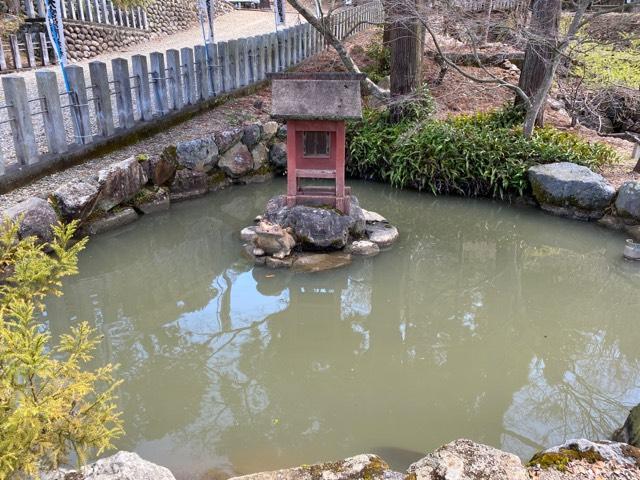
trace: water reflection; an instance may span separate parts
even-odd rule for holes
[[[174,207],[170,213],[146,218],[125,230],[93,240],[81,260],[80,275],[67,283],[64,298],[49,301],[48,312],[55,335],[82,318],[91,321],[104,336],[97,362],[118,362],[125,383],[119,392],[128,434],[117,447],[132,450],[190,477],[211,467],[241,473],[345,456],[366,451],[388,452],[395,467],[403,468],[412,456],[458,437],[467,437],[528,456],[536,449],[578,435],[603,438],[623,421],[626,407],[640,400],[639,331],[632,324],[639,310],[640,269],[620,261],[621,237],[593,226],[559,220],[534,211],[497,204],[397,192],[378,185],[354,184],[362,203],[385,214],[401,227],[402,240],[393,250],[373,259],[358,260],[349,269],[312,275],[254,269],[239,257],[238,232],[282,185],[278,182],[267,186],[240,188]]]

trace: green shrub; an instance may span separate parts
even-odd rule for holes
[[[365,53],[372,63],[363,67],[363,71],[373,82],[377,83],[385,77],[390,75],[390,48],[382,43],[382,30],[378,30],[371,41],[365,49]]]
[[[51,343],[51,337],[45,324],[36,320],[38,314],[43,308],[42,300],[49,295],[61,295],[60,282],[63,277],[77,273],[77,256],[85,244],[86,240],[70,245],[76,224],[55,226],[55,240],[49,245],[36,245],[34,237],[18,240],[18,225],[6,219],[0,229],[0,479],[37,478],[39,471],[49,470],[67,462],[72,452],[81,464],[90,450],[99,453],[111,446],[111,440],[122,434],[122,423],[116,410],[114,392],[119,383],[114,380],[112,364],[91,371],[86,369],[97,343],[92,330],[86,322],[72,328],[70,333],[61,336],[57,345]],[[45,252],[46,247],[51,248],[51,255]]]
[[[514,193],[521,195],[529,189],[527,171],[533,164],[563,161],[594,167],[613,161],[616,157],[615,152],[605,145],[587,142],[574,135],[551,128],[538,129],[530,141],[521,134],[522,113],[510,107],[493,112],[459,116],[446,120],[432,120],[408,119],[398,124],[389,124],[386,112],[366,111],[363,121],[349,125],[348,145],[349,157],[347,167],[349,175],[385,181],[395,186],[430,190],[433,194],[448,193],[476,196],[502,197]]]

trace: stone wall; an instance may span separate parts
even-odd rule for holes
[[[152,36],[152,32],[130,28],[109,26],[87,22],[81,22],[67,21],[64,23],[65,37],[69,58],[72,60],[80,60],[94,57],[105,52],[116,50],[148,40]]]

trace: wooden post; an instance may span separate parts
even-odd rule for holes
[[[132,71],[135,81],[134,86],[136,93],[137,104],[141,120],[147,121],[152,119],[153,117],[149,84],[149,73],[146,55],[135,55],[131,57],[132,63]]]
[[[228,48],[228,69],[230,82],[229,83],[227,91],[232,91],[236,89],[239,84],[238,73],[238,44],[236,39],[227,42]]]
[[[30,33],[25,33],[24,35],[28,66],[31,68],[35,67],[36,65],[35,55],[34,50],[32,34]]]
[[[229,61],[229,51],[227,42],[218,42],[218,61],[220,74],[221,86],[220,92],[226,92],[230,90],[231,78],[229,70],[230,66]]]
[[[70,90],[69,95],[70,110],[72,117],[72,122],[74,129],[75,143],[80,144],[86,144],[91,143],[92,139],[88,102],[83,68],[76,65],[65,66],[66,75],[69,83]]]
[[[264,55],[264,74],[274,72],[273,65],[273,38],[274,34],[263,34],[264,42],[264,49],[265,54]]]
[[[121,128],[129,128],[133,126],[135,122],[133,112],[131,85],[128,62],[122,58],[117,58],[112,60],[112,69],[114,81],[114,87],[116,94],[116,106],[118,114],[118,126]]]
[[[40,98],[40,108],[42,112],[43,124],[48,146],[49,153],[64,153],[67,149],[67,143],[63,117],[57,80],[57,76],[55,72],[43,70],[39,70],[35,72],[38,93]]]
[[[14,63],[14,67],[17,71],[22,68],[22,63],[19,49],[18,40],[16,35],[9,35],[10,47]]]
[[[184,98],[184,102],[188,104],[194,104],[197,100],[197,95],[195,81],[195,73],[193,51],[191,48],[185,47],[181,49],[182,72],[183,76]]]
[[[257,62],[258,58],[256,37],[253,36],[247,39],[247,66],[248,64],[246,79],[247,77],[247,86],[257,81]]]
[[[150,55],[152,86],[157,109],[161,115],[165,115],[169,112],[167,93],[167,85],[165,71],[164,55],[159,52],[152,52]]]
[[[89,63],[90,76],[92,87],[92,93],[96,115],[97,131],[98,136],[106,137],[112,135],[115,129],[114,125],[111,98],[106,64],[98,61],[93,61]]]
[[[217,67],[217,45],[213,43],[208,43],[205,45],[208,61],[208,75],[210,94],[211,96],[215,96],[219,91],[218,79],[219,75],[219,70]]]
[[[0,40],[0,71],[4,71],[7,70],[5,51],[3,45],[1,37]]]
[[[197,84],[197,96],[198,100],[204,100],[209,98],[208,65],[206,47],[203,45],[197,45],[194,47],[195,53],[195,65]]]
[[[267,49],[266,50],[268,36],[264,34],[256,37],[257,67],[257,76],[256,80],[261,81],[265,78]]]
[[[13,141],[18,162],[23,165],[29,164],[33,164],[37,162],[38,151],[34,133],[27,93],[25,79],[21,77],[10,75],[6,75],[2,77],[2,84],[5,96],[5,101],[10,107],[8,110],[9,115]]]
[[[24,0],[25,11],[27,18],[35,18],[35,13],[33,5],[32,0]]]
[[[36,9],[39,17],[42,18],[46,16],[46,10],[44,2],[44,0],[36,0]]]
[[[49,56],[47,37],[46,34],[42,32],[38,34],[39,43],[41,52],[41,56],[42,66],[47,66],[51,64]]]
[[[171,100],[169,107],[175,110],[179,110],[184,106],[183,97],[182,74],[180,64],[180,54],[178,50],[174,49],[170,49],[166,52],[169,83],[169,88],[171,92],[170,98]]]
[[[237,40],[237,66],[236,70],[237,74],[237,86],[240,87],[247,85],[248,65],[248,57],[247,38],[242,38]]]

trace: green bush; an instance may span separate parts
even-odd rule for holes
[[[111,364],[92,370],[85,369],[98,342],[87,322],[74,327],[54,345],[45,323],[36,319],[43,308],[42,300],[49,295],[61,295],[60,282],[62,278],[77,272],[77,255],[84,247],[86,239],[72,245],[75,224],[54,227],[55,239],[50,245],[37,245],[33,237],[18,239],[18,223],[6,220],[0,226],[0,480],[9,479],[38,478],[38,473],[67,463],[72,453],[81,464],[89,452],[99,453],[112,446],[110,441],[122,434],[122,422],[116,409],[114,391],[119,383],[113,377],[114,368]]]
[[[475,196],[503,197],[515,193],[521,195],[529,189],[527,170],[534,164],[564,161],[580,164],[591,168],[616,160],[616,152],[603,144],[589,143],[572,134],[548,127],[536,130],[532,139],[523,138],[521,125],[522,113],[510,107],[493,112],[459,116],[446,120],[410,118],[398,124],[389,124],[387,112],[366,111],[363,120],[348,126],[348,173],[353,176],[381,180],[400,188],[405,187],[429,190],[435,194],[448,193]]]
[[[365,53],[372,63],[364,66],[362,70],[373,82],[377,83],[385,77],[390,75],[390,48],[382,42],[382,30],[379,30],[374,36],[373,40],[369,43],[365,49]]]

